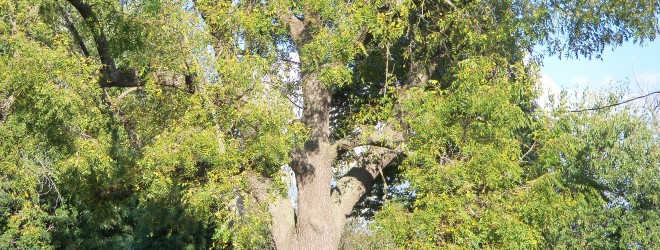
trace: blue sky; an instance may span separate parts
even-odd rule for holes
[[[611,85],[618,85],[619,81],[628,79],[631,84],[629,89],[633,92],[648,92],[660,90],[660,38],[645,45],[634,44],[630,42],[616,48],[606,47],[601,59],[571,59],[546,56],[543,61],[543,65],[541,69],[544,92],[552,92],[557,93],[563,88],[572,91],[577,90],[606,88]]]

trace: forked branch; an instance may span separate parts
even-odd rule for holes
[[[134,69],[123,69],[117,68],[116,63],[110,51],[110,46],[101,24],[96,14],[92,9],[90,5],[82,0],[67,0],[77,11],[81,16],[92,33],[93,37],[102,67],[101,69],[102,77],[99,83],[100,87],[104,88],[109,87],[143,87],[145,83]],[[195,91],[193,83],[196,74],[190,74],[183,76],[175,76],[170,72],[161,72],[159,71],[153,74],[158,84],[164,86],[185,90],[191,93]],[[67,26],[85,55],[89,57],[89,53],[80,35],[68,18],[66,12],[61,8],[60,10]]]
[[[345,220],[350,214],[354,206],[360,199],[372,186],[375,179],[378,175],[382,175],[382,170],[390,164],[401,152],[381,147],[371,146],[360,167],[354,167],[347,172],[344,176],[337,181],[337,186],[332,192],[331,196],[335,204],[335,215],[340,219]]]

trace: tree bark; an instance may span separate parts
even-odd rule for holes
[[[328,140],[329,130],[330,92],[323,82],[319,80],[315,72],[303,77],[303,96],[304,106],[302,121],[310,130],[309,140],[304,144],[304,148],[295,150],[292,155],[291,167],[295,174],[298,191],[296,231],[297,240],[296,249],[335,249],[338,244],[337,225],[328,211],[331,207],[330,196],[330,185],[332,174],[332,165],[336,157],[336,151],[331,149],[331,145]]]
[[[294,224],[287,223],[290,219],[287,213],[283,212],[286,206],[279,201],[271,202],[270,211],[273,218],[273,237],[278,249],[337,249],[339,245],[344,226],[354,206],[372,185],[373,181],[390,162],[396,157],[399,152],[385,147],[385,140],[395,139],[400,142],[402,137],[398,134],[385,134],[393,131],[387,129],[373,135],[362,143],[348,139],[331,144],[329,139],[330,90],[318,78],[315,72],[302,77],[304,106],[302,121],[310,130],[310,137],[303,147],[292,151],[290,165],[295,174],[298,193],[297,198],[297,209],[294,213]],[[332,171],[333,165],[338,157],[338,152],[366,144],[371,144],[368,156],[360,167],[354,168],[338,181],[336,189],[331,190]],[[292,228],[282,228],[282,225],[288,225]]]

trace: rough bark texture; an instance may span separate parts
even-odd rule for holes
[[[247,174],[247,178],[252,189],[251,191],[253,196],[261,203],[268,203],[268,210],[271,215],[273,220],[272,227],[272,234],[273,236],[277,235],[279,237],[273,237],[276,245],[280,249],[295,249],[295,216],[294,210],[292,205],[287,197],[280,195],[275,195],[271,198],[268,192],[268,188],[271,184],[267,178],[259,177],[256,173],[248,172]]]
[[[374,180],[382,170],[386,166],[400,153],[383,146],[386,140],[395,141],[401,141],[403,137],[399,133],[395,133],[388,129],[384,129],[364,140],[346,138],[331,144],[328,139],[329,133],[330,90],[313,73],[303,76],[303,95],[304,105],[302,121],[311,130],[309,139],[302,148],[293,151],[290,165],[294,172],[298,191],[297,210],[293,210],[285,199],[278,199],[270,204],[270,212],[273,217],[273,237],[278,249],[337,249],[339,245],[344,226],[354,206],[372,185]],[[332,168],[340,153],[362,145],[368,145],[372,147],[360,166],[352,169],[338,181],[335,189],[331,191]]]
[[[332,216],[328,213],[318,213],[322,211],[327,211],[331,207],[329,187],[332,175],[331,168],[335,155],[328,140],[329,128],[330,93],[327,87],[317,78],[316,74],[303,76],[303,93],[304,107],[302,121],[311,130],[309,140],[304,144],[304,148],[295,150],[292,155],[291,166],[295,174],[298,191],[298,204],[296,229],[297,249],[333,249],[334,242],[339,240],[333,233],[336,228]]]

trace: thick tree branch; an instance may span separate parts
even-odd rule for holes
[[[410,67],[410,70],[407,75],[404,81],[404,89],[408,89],[426,84],[435,70],[437,66],[436,62],[425,63],[421,62],[413,62]]]
[[[337,220],[344,220],[349,217],[352,210],[355,205],[360,199],[371,187],[376,177],[382,173],[382,169],[389,165],[399,154],[400,152],[381,147],[372,146],[360,167],[355,167],[348,171],[348,173],[338,180],[336,188],[331,192],[332,199],[335,204],[335,216],[337,216]]]
[[[310,141],[326,141],[327,143],[329,132],[329,119],[331,99],[330,91],[326,85],[319,78],[316,72],[308,74],[304,74],[302,77],[303,101],[303,114],[301,122],[311,129],[310,134]]]
[[[378,175],[382,175],[382,170],[392,162],[397,157],[403,153],[401,143],[405,141],[403,133],[397,130],[393,129],[391,124],[386,124],[382,129],[358,138],[347,137],[335,142],[332,146],[340,155],[357,147],[364,146],[368,146],[368,151],[359,158],[363,161],[359,162],[359,166],[351,169],[341,178],[337,182],[337,186],[332,193],[332,198],[336,206],[336,216],[341,217],[336,219],[346,219],[350,214],[354,206],[359,200],[372,186],[375,179]]]
[[[304,21],[300,19],[295,15],[292,12],[289,16],[289,26],[291,34],[291,37],[294,42],[298,47],[299,48],[301,48],[306,39],[305,38],[304,32],[306,27]]]
[[[67,0],[79,13],[93,33],[94,39],[99,56],[103,65],[102,70],[102,78],[100,82],[100,86],[103,90],[101,96],[101,100],[108,108],[112,112],[111,117],[113,119],[117,117],[129,136],[129,141],[133,147],[138,150],[142,148],[142,143],[137,132],[135,130],[132,123],[120,109],[111,100],[106,88],[109,87],[109,82],[116,84],[121,87],[132,87],[120,95],[116,101],[119,101],[139,86],[142,86],[133,73],[119,73],[111,56],[108,50],[108,44],[99,22],[95,14],[89,5],[79,0]],[[84,55],[89,58],[90,54],[79,33],[69,18],[62,6],[58,6],[63,17],[67,27],[72,34],[79,45]],[[131,77],[117,77],[120,75],[128,75]]]
[[[82,0],[67,0],[78,12],[85,21],[87,25],[91,30],[98,54],[103,65],[102,68],[103,77],[100,84],[101,87],[107,87],[108,82],[119,82],[119,73],[117,70],[115,62],[111,55],[108,42],[97,16],[93,11],[90,5]]]
[[[58,3],[58,8],[61,14],[67,28],[72,35],[74,39],[79,46],[82,52],[85,57],[90,57],[90,54],[86,46],[82,37],[74,25],[71,21],[63,7],[59,4]]]
[[[444,2],[453,8],[457,8],[456,7],[450,0],[444,0]]]
[[[356,137],[352,136],[348,136],[334,142],[332,148],[336,150],[338,155],[342,155],[348,151],[361,146],[374,146],[387,148],[393,150],[397,150],[401,142],[406,142],[402,132],[392,128],[392,124],[387,124],[379,131],[374,131],[365,135],[359,135]]]
[[[176,89],[183,90],[189,93],[194,93],[197,91],[196,87],[194,83],[196,75],[195,74],[179,75],[173,73],[169,71],[160,71],[156,70],[152,75],[155,79],[156,83],[162,86],[171,87]]]
[[[118,97],[114,99],[113,104],[114,105],[120,104],[123,99],[124,98],[131,93],[139,89],[138,87],[131,87],[121,93]]]

